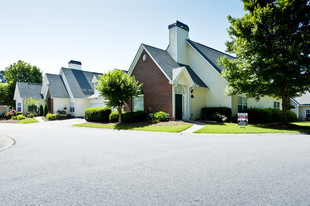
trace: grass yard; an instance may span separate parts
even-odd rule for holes
[[[73,126],[83,127],[100,128],[112,129],[125,130],[133,130],[146,131],[165,132],[171,132],[176,133],[181,132],[186,129],[192,126],[192,124],[178,125],[160,126],[151,125],[149,126],[144,126],[126,125],[121,125],[123,124],[118,125],[92,124],[86,123],[82,123],[84,124],[77,124]]]
[[[194,132],[197,133],[310,133],[310,122],[295,122],[297,123],[293,123],[288,127],[284,128],[273,124],[266,124],[262,125],[258,124],[251,124],[245,127],[241,127],[239,126],[235,123],[222,123],[208,124],[203,128],[197,131]]]
[[[33,118],[31,119],[26,119],[15,122],[15,123],[22,124],[35,123],[39,122],[39,121]]]

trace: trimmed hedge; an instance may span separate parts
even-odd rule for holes
[[[84,113],[84,117],[86,121],[91,122],[108,122],[109,120],[109,116],[111,113],[111,109],[107,107],[92,107],[94,108],[89,108],[85,109]]]
[[[109,116],[109,121],[112,123],[118,122],[118,120],[119,116],[118,111],[116,111],[112,112]],[[126,112],[122,111],[122,118],[123,120],[124,115]]]
[[[59,114],[57,113],[53,114],[49,113],[47,113],[46,118],[48,120],[55,120],[59,119]]]
[[[227,107],[205,107],[201,109],[201,118],[204,120],[208,120],[221,122],[226,121],[230,121],[232,112],[231,113],[231,109]]]
[[[171,116],[167,113],[162,111],[158,111],[160,112],[150,113],[148,116],[151,121],[152,119],[152,123],[164,122],[169,121],[170,117]]]
[[[128,112],[124,114],[123,115],[123,122],[125,123],[129,123],[140,122],[147,121],[147,118],[148,114],[144,111],[139,111],[135,112]]]
[[[281,122],[282,120],[282,110],[275,109],[269,108],[260,109],[258,108],[250,108],[245,111],[248,115],[249,123],[262,123]],[[293,111],[288,110],[287,113],[288,120],[289,122],[293,122],[298,121],[297,116]]]

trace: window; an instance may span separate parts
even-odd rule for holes
[[[144,111],[144,95],[140,95],[136,97],[133,97],[133,112],[140,111]]]
[[[18,103],[17,107],[17,111],[20,112],[21,112],[21,103]]]
[[[306,118],[310,118],[310,109],[306,109]]]
[[[74,103],[70,103],[70,112],[74,113],[75,112]]]
[[[242,112],[246,110],[247,108],[247,101],[246,97],[244,97],[238,96],[238,112]]]
[[[276,101],[274,101],[274,109],[278,109],[279,111],[280,107],[280,102]]]
[[[33,106],[28,106],[28,112],[35,112],[35,107]]]

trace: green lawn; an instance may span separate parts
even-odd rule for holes
[[[125,125],[112,125],[98,124],[94,124],[85,123],[81,124],[77,124],[73,126],[83,127],[102,128],[112,129],[125,130],[135,130],[146,131],[165,132],[172,132],[177,133],[182,131],[192,126],[192,124],[181,125],[165,126],[157,126],[153,125],[147,126],[143,126]]]
[[[257,124],[251,124],[245,127],[241,127],[239,126],[235,123],[222,123],[208,124],[203,128],[197,131],[194,132],[197,133],[297,133],[301,132],[304,133],[310,133],[310,122],[295,122],[297,123],[292,123],[290,128],[279,128],[271,126],[267,127]]]
[[[34,119],[26,119],[15,122],[15,123],[22,124],[35,123],[39,122],[39,121],[33,118]]]

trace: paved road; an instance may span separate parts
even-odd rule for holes
[[[120,131],[86,128],[74,128],[69,125],[73,123],[68,121],[63,123],[56,122],[27,125],[0,124],[0,134],[12,137],[16,140],[16,145],[0,153],[0,205],[310,205],[310,135],[225,135],[175,134],[129,131]],[[71,120],[77,123],[81,120]]]

